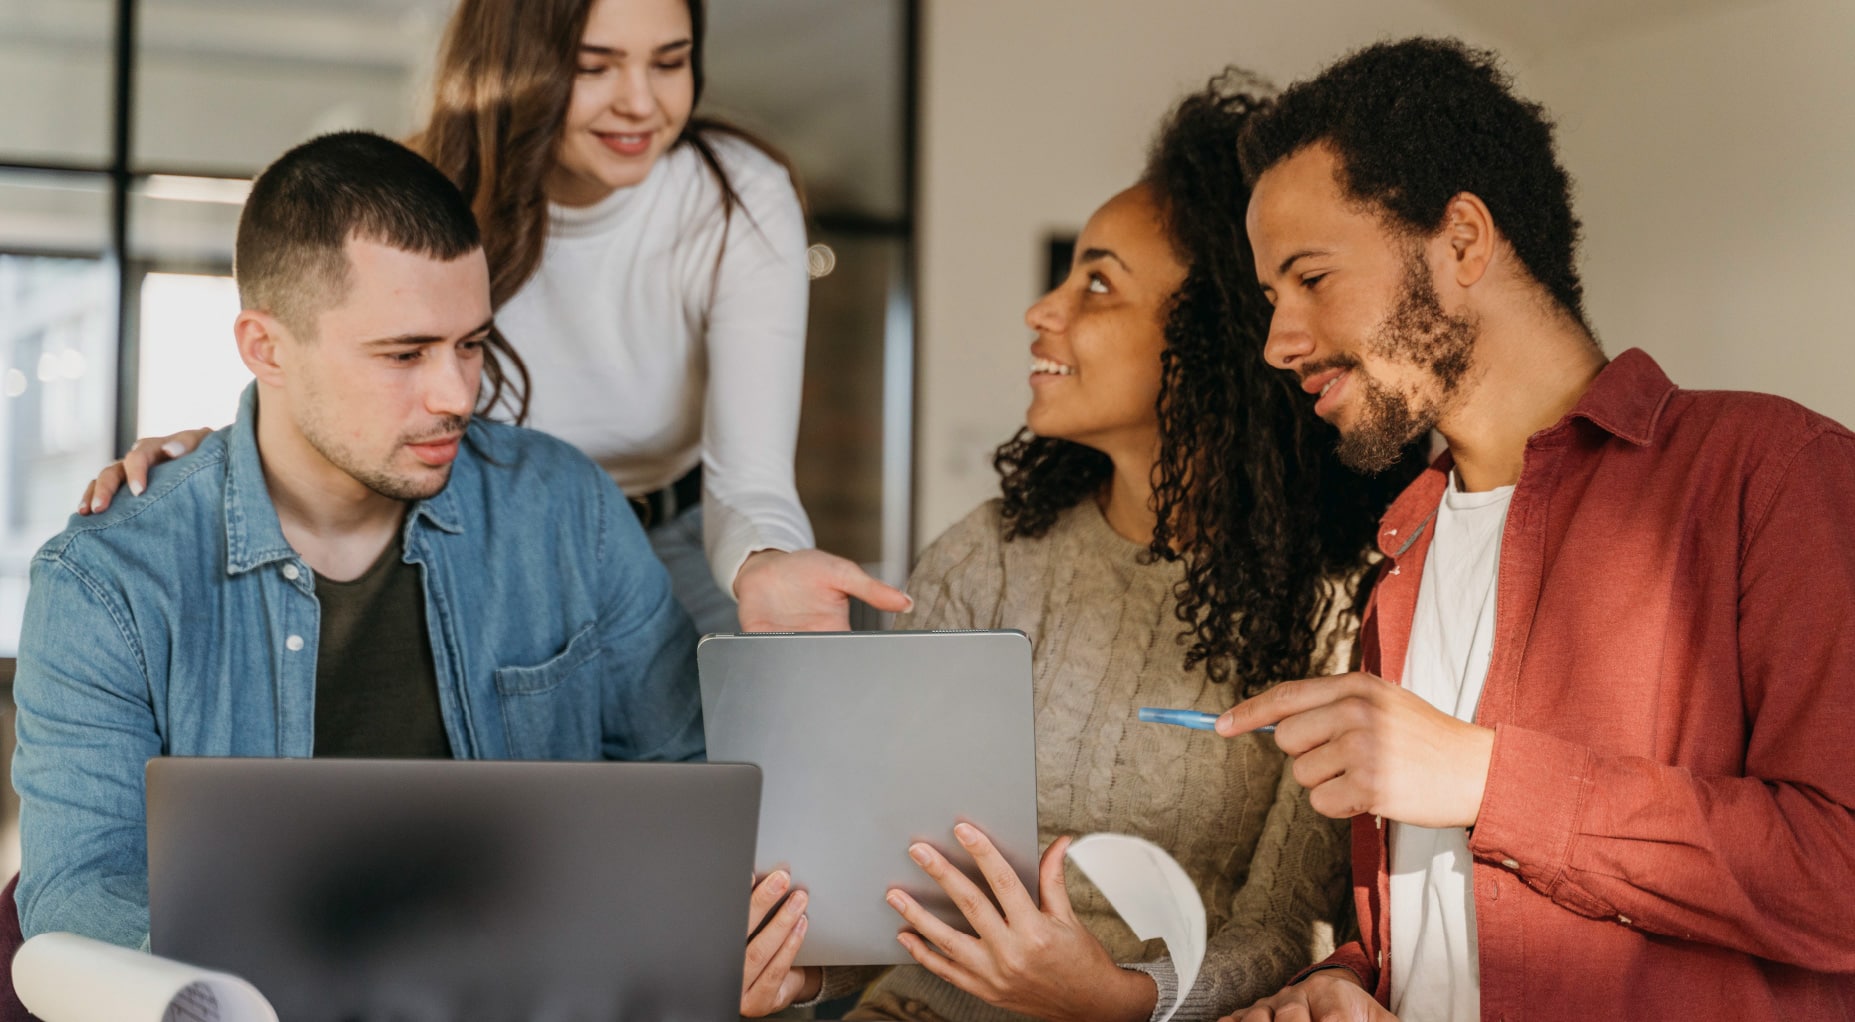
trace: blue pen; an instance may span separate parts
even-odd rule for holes
[[[1200,730],[1214,730],[1219,715],[1206,712],[1167,708],[1141,707],[1138,712],[1138,719],[1143,722],[1168,724]],[[1276,725],[1270,724],[1254,729],[1263,733],[1273,733]]]

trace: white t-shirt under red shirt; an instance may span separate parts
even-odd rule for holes
[[[1502,535],[1513,490],[1512,485],[1482,492],[1461,492],[1453,472],[1431,527],[1435,530],[1423,572],[1403,675],[1403,685],[1443,711],[1465,721],[1473,721],[1493,652],[1497,580]],[[1468,837],[1465,828],[1436,829],[1393,823],[1390,832],[1390,927],[1391,1009],[1405,1022],[1475,1022],[1480,1018],[1479,961]]]

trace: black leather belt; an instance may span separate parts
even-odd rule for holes
[[[702,491],[702,476],[700,463],[684,475],[669,485],[647,493],[627,498],[640,523],[646,528],[669,521],[682,511],[700,504]]]

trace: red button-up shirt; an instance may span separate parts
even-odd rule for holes
[[[1530,438],[1502,538],[1494,650],[1475,720],[1497,733],[1483,802],[1471,839],[1483,1019],[1855,1019],[1855,551],[1855,433],[1776,396],[1678,390],[1647,355],[1634,349],[1612,360],[1565,419]],[[1451,466],[1447,454],[1396,500],[1381,524],[1379,545],[1387,558],[1362,624],[1364,668],[1396,684],[1402,673],[1433,519]],[[1382,1003],[1390,1003],[1387,827],[1369,815],[1353,820],[1355,894],[1363,937],[1322,964],[1350,967]]]

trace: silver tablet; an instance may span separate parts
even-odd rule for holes
[[[760,873],[786,867],[810,898],[808,934],[797,963],[829,965],[897,963],[911,960],[895,938],[906,924],[884,901],[889,887],[901,887],[955,926],[970,931],[954,906],[906,854],[911,843],[926,840],[974,876],[973,864],[951,835],[955,822],[968,821],[991,836],[1035,897],[1038,843],[1030,643],[1021,631],[709,635],[698,649],[708,753],[712,759],[756,764],[763,773],[763,798],[755,866]]]

